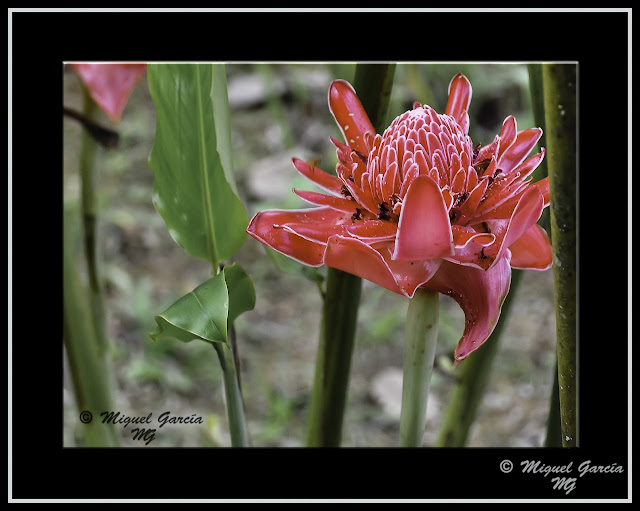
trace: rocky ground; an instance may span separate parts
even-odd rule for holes
[[[154,329],[154,316],[210,276],[208,265],[187,255],[174,243],[151,202],[153,179],[147,160],[153,142],[155,114],[145,77],[133,92],[119,127],[120,147],[99,153],[100,245],[107,297],[109,335],[113,344],[115,409],[128,416],[158,415],[169,410],[172,416],[202,417],[203,424],[166,424],[148,447],[229,446],[220,372],[215,352],[205,342],[151,341],[147,334]],[[328,170],[335,165],[335,151],[328,137],[339,135],[326,106],[326,91],[332,77],[348,71],[348,66],[302,65],[253,66],[245,64],[228,66],[229,85],[236,172],[240,193],[250,215],[267,207],[302,207],[290,188],[308,186],[291,165],[291,157],[321,158],[320,167]],[[257,296],[256,308],[237,320],[243,387],[251,437],[255,446],[290,447],[303,446],[318,337],[321,303],[317,289],[301,276],[279,272],[258,243],[249,238],[235,258],[253,278]],[[487,389],[467,445],[474,447],[539,447],[544,439],[554,360],[555,333],[552,272],[525,272],[504,330]],[[397,444],[402,372],[402,330],[407,301],[365,281],[358,324],[343,442],[345,447],[389,447]],[[471,135],[474,141],[490,142],[507,113],[515,113],[521,127],[533,126],[526,97],[526,67],[502,66],[465,69],[474,85]],[[448,81],[457,71],[456,65],[423,67],[407,66],[397,72],[391,109],[397,116],[418,98],[443,111]],[[64,119],[64,203],[77,204],[80,127],[74,121]],[[431,385],[425,445],[433,445],[453,382],[446,371],[436,372]],[[449,357],[462,332],[464,317],[456,303],[443,296],[438,355]],[[80,427],[68,373],[63,386],[64,445],[75,446]],[[81,109],[80,79],[69,70],[64,75],[64,106]],[[123,446],[139,446],[127,429],[120,429]],[[428,87],[419,78],[429,71],[436,78]],[[482,112],[484,121],[474,124],[474,117]]]

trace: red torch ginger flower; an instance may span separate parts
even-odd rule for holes
[[[119,121],[130,94],[134,87],[141,78],[146,68],[146,64],[114,63],[71,63],[72,67],[81,78],[93,99],[115,124]]]
[[[536,224],[549,199],[548,178],[532,185],[530,176],[544,156],[544,151],[527,158],[543,132],[537,128],[518,131],[515,118],[509,115],[492,144],[474,147],[468,134],[471,85],[464,75],[458,74],[451,81],[445,114],[439,114],[429,106],[415,103],[413,109],[397,117],[382,135],[376,133],[351,85],[341,79],[332,83],[329,90],[329,107],[344,136],[346,144],[331,138],[338,150],[337,178],[295,157],[292,162],[298,171],[329,194],[294,190],[303,200],[319,207],[299,210],[274,210],[257,213],[246,231],[261,242],[294,259],[311,266],[327,265],[356,275],[409,298],[422,286],[453,297],[465,312],[465,330],[455,352],[456,363],[465,358],[485,342],[497,323],[502,303],[509,289],[511,268],[545,270],[552,265],[551,247],[545,231]]]

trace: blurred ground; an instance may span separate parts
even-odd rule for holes
[[[145,77],[135,88],[119,125],[119,148],[99,151],[100,245],[107,296],[108,327],[114,353],[114,409],[128,416],[158,415],[169,410],[172,416],[202,416],[204,424],[169,424],[160,429],[148,447],[229,446],[220,370],[214,350],[203,342],[151,341],[147,334],[155,328],[154,316],[211,276],[208,264],[190,257],[174,243],[151,202],[153,176],[147,162],[154,138],[155,114]],[[333,77],[350,78],[351,65],[227,65],[236,172],[240,194],[251,217],[258,210],[273,207],[305,207],[291,191],[292,187],[313,188],[293,168],[290,157],[321,158],[320,167],[331,171],[337,160],[329,136],[340,136],[326,105],[326,91]],[[235,258],[252,277],[257,292],[257,307],[236,321],[245,402],[253,446],[304,446],[307,413],[311,391],[322,301],[316,288],[301,276],[279,272],[260,244],[249,238]],[[553,372],[555,331],[552,272],[525,272],[503,335],[487,390],[467,445],[474,447],[539,447],[544,439]],[[397,445],[401,383],[403,322],[407,301],[365,281],[363,291],[343,440],[343,447],[391,447]],[[532,127],[526,67],[515,65],[398,65],[389,120],[419,100],[443,112],[450,78],[463,70],[473,85],[470,134],[475,144],[491,142],[507,114],[515,114],[520,128]],[[64,191],[66,205],[77,205],[80,128],[76,122],[64,119]],[[434,443],[452,384],[446,371],[436,372],[431,385],[425,446]],[[441,328],[438,351],[444,361],[450,356],[462,332],[464,317],[456,303],[442,296]],[[63,395],[65,425],[64,446],[75,446],[80,426],[70,379],[65,371]],[[64,74],[64,106],[81,110],[81,80],[68,68]],[[130,430],[121,429],[123,446],[144,446],[131,438]],[[100,122],[110,125],[105,115]]]

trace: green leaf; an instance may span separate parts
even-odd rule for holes
[[[256,297],[253,284],[249,276],[239,264],[235,263],[224,267],[223,272],[225,276],[229,297],[229,304],[228,321],[231,325],[238,316],[247,311],[251,310],[255,307]]]
[[[224,170],[226,178],[234,193],[238,195],[236,185],[232,157],[231,124],[227,87],[226,70],[224,64],[213,64],[211,97],[215,114],[214,118],[217,141],[217,148]]]
[[[166,224],[172,238],[192,256],[211,262],[212,266],[231,258],[246,240],[247,213],[228,180],[219,152],[230,145],[224,135],[219,145],[215,127],[225,125],[227,121],[215,121],[214,104],[218,110],[223,92],[217,70],[214,88],[213,64],[148,64],[148,80],[151,94],[156,107],[156,134],[149,160],[154,176],[153,203]],[[231,155],[223,155],[228,167]],[[229,115],[222,108],[221,115]]]
[[[276,267],[282,272],[302,276],[310,281],[320,285],[325,281],[324,270],[322,267],[317,268],[305,265],[282,254],[269,247],[265,246],[266,251],[271,260],[275,263]]]
[[[184,342],[199,339],[210,342],[227,342],[227,321],[229,306],[229,298],[224,271],[206,281],[191,292],[184,296],[155,318],[158,328],[148,335],[154,340],[164,337],[173,337]]]
[[[172,337],[184,342],[188,342],[198,339],[213,343],[217,342],[228,343],[228,326],[242,313],[253,309],[255,305],[255,292],[251,279],[239,264],[235,263],[224,267],[222,272],[203,283],[191,292],[184,296],[155,318],[158,327],[148,335],[154,340],[166,337]]]

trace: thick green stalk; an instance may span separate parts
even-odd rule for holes
[[[90,301],[90,305],[98,343],[99,356],[103,358],[108,376],[110,373],[109,345],[106,330],[104,296],[102,282],[100,274],[97,245],[97,229],[98,207],[96,195],[96,158],[98,143],[94,137],[86,130],[82,130],[82,143],[80,155],[81,206],[84,237],[84,249],[87,267]],[[92,119],[96,114],[97,106],[86,89],[83,89],[83,114],[88,119]]]
[[[535,123],[539,127],[543,129],[543,134],[537,145],[537,151],[546,146],[546,131],[542,64],[538,63],[532,63],[527,65],[529,74],[529,79]],[[554,376],[549,407],[549,412],[547,424],[547,432],[544,445],[546,447],[562,447],[560,424],[559,409],[559,396],[557,366],[557,360],[554,369]],[[539,181],[548,176],[547,163],[547,158],[545,158],[536,169],[532,175],[533,183]],[[538,223],[551,235],[550,216],[550,208],[545,208]]]
[[[342,426],[345,407],[352,354],[355,341],[356,321],[360,299],[362,283],[360,278],[347,273],[329,269],[327,276],[326,292],[321,326],[320,343],[318,348],[311,406],[308,424],[307,443],[308,447],[340,447]]]
[[[547,429],[544,447],[562,447],[562,438],[560,412],[559,397],[558,370],[557,360],[554,369],[554,379],[551,393],[548,418],[547,421]]]
[[[513,270],[511,280],[509,292],[502,306],[500,318],[493,332],[487,342],[477,351],[461,363],[459,372],[444,417],[442,426],[436,443],[436,447],[464,447],[488,382],[492,364],[499,347],[499,341],[511,307],[522,275],[520,270]]]
[[[311,447],[331,447],[340,445],[342,425],[348,387],[351,360],[355,337],[358,307],[360,300],[362,282],[360,278],[332,268],[327,269],[327,288],[324,297],[323,313],[307,434],[307,445]],[[357,64],[355,74],[354,87],[370,120],[378,133],[386,127],[386,117],[396,64]]]
[[[546,127],[544,111],[544,91],[542,73],[542,64],[527,64],[529,75],[529,81],[535,125],[544,131],[536,147],[536,152],[540,152],[543,147],[546,147]],[[544,158],[540,163],[531,176],[533,184],[548,176],[547,163],[547,158]],[[550,210],[545,208],[538,223],[549,233],[550,231]]]
[[[241,394],[239,377],[233,351],[228,346],[218,343],[213,344],[219,357],[220,365],[222,369],[226,402],[227,415],[229,423],[232,447],[249,447],[250,443],[248,431],[246,424],[242,394]]]
[[[395,71],[395,64],[358,64],[355,69],[354,88],[367,114],[377,133],[382,133],[387,126],[387,115]]]
[[[427,401],[436,348],[438,333],[439,309],[439,292],[427,289],[419,288],[409,303],[405,326],[403,381],[400,428],[400,447],[422,447],[425,426]]]
[[[222,371],[226,399],[227,415],[230,430],[232,447],[250,447],[250,441],[246,421],[243,398],[241,388],[236,338],[233,324],[229,324],[228,328],[230,345],[213,344],[219,358]],[[215,113],[214,118],[216,133],[217,149],[225,174],[226,180],[237,195],[233,163],[233,152],[231,137],[231,127],[227,88],[226,68],[224,64],[213,64],[211,96]],[[216,260],[216,253],[213,249],[211,264],[215,276],[221,271],[220,261]]]
[[[226,409],[231,438],[231,443],[232,447],[250,447],[250,441],[246,421],[243,398],[241,390],[239,368],[234,325],[228,325],[229,339],[229,345],[224,345],[220,343],[212,343],[218,355],[221,370],[222,370]],[[211,264],[214,276],[221,272],[221,266],[212,255]]]
[[[543,64],[543,78],[545,97],[545,115],[546,119],[551,209],[551,227],[554,262],[553,268],[555,295],[559,394],[561,414],[562,442],[564,447],[577,447],[577,415],[576,312],[576,192],[577,170],[576,147],[576,66],[572,64]]]
[[[81,283],[73,253],[69,226],[68,213],[65,213],[63,249],[63,293],[64,307],[63,338],[73,384],[78,413],[89,412],[94,418],[88,423],[81,424],[81,430],[86,447],[112,447],[120,444],[112,424],[104,424],[98,419],[100,412],[113,410],[105,365],[101,356],[93,321],[88,306],[86,291]]]

